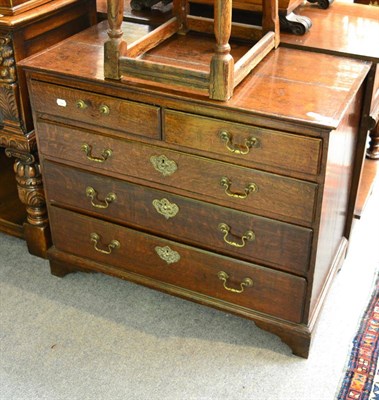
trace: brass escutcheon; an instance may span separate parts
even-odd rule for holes
[[[227,238],[231,228],[226,224],[225,223],[221,223],[218,225],[218,229],[224,234],[223,240],[228,244],[235,247],[242,248],[246,245],[246,241],[251,241],[255,240],[255,235],[253,231],[251,230],[246,231],[242,237],[241,238],[241,242],[243,243],[239,243],[232,241],[228,240]]]
[[[235,198],[245,199],[251,192],[256,192],[258,191],[258,187],[255,183],[251,183],[247,184],[244,190],[244,193],[234,193],[230,191],[231,181],[228,177],[222,177],[220,181],[220,185],[225,188],[225,193],[229,196]]]
[[[162,174],[164,176],[169,176],[173,174],[177,169],[177,165],[174,160],[169,160],[165,155],[162,155],[158,156],[152,156],[150,157],[150,161],[156,170]]]
[[[102,201],[97,198],[97,194],[98,194],[94,188],[90,186],[89,185],[86,189],[86,196],[91,199],[91,205],[96,208],[105,209],[109,207],[110,203],[114,202],[117,198],[116,194],[112,192],[108,193],[104,200],[105,201]],[[95,202],[95,198],[97,202],[96,204]]]
[[[175,217],[179,211],[179,207],[174,203],[171,203],[168,199],[164,198],[160,199],[162,200],[155,199],[152,203],[157,212],[162,215],[167,219]]]
[[[180,256],[179,253],[173,250],[168,246],[161,247],[156,245],[155,250],[159,257],[163,260],[168,264],[176,263],[180,260]]]
[[[91,154],[92,150],[92,146],[89,145],[85,143],[83,145],[82,143],[81,149],[86,155],[89,160],[96,162],[102,163],[106,161],[112,154],[112,150],[110,149],[106,149],[102,151],[101,156],[101,157],[92,156]]]
[[[97,247],[98,242],[100,241],[100,236],[96,233],[94,232],[90,234],[90,240],[93,244],[94,245],[94,249],[99,252],[107,255],[111,254],[113,249],[119,249],[120,247],[120,243],[119,241],[114,239],[106,246],[104,246],[108,248],[108,250],[100,249],[102,248]]]
[[[259,147],[259,140],[255,137],[252,136],[247,139],[245,139],[244,144],[243,146],[235,145],[232,142],[233,137],[230,133],[224,130],[222,130],[219,134],[220,139],[224,142],[227,149],[231,152],[235,154],[242,155],[247,155],[250,151],[251,148],[254,148]]]
[[[243,279],[241,283],[240,284],[240,288],[242,289],[237,289],[231,288],[227,286],[227,280],[229,279],[229,275],[225,272],[223,271],[219,271],[217,275],[220,280],[223,281],[223,287],[228,291],[239,294],[243,292],[245,287],[252,287],[253,285],[253,281],[252,279],[247,277]]]

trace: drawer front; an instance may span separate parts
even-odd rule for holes
[[[123,227],[54,207],[49,207],[54,245],[60,250],[121,269],[132,272],[209,296],[297,323],[301,323],[306,285],[305,279],[244,262],[235,260],[174,242],[162,239]],[[234,292],[242,289],[241,293]]]
[[[186,191],[193,197],[265,216],[283,219],[290,222],[299,222],[312,223],[314,216],[314,212],[317,190],[316,184],[212,160],[154,146],[147,145],[126,140],[119,140],[94,134],[86,131],[76,131],[60,126],[40,122],[37,126],[39,150],[42,154],[66,160],[95,168],[100,172],[122,174],[152,182],[160,185],[164,185],[171,190],[177,189]],[[97,158],[99,154],[112,153],[103,163],[89,158],[83,150],[83,143],[95,152]]]
[[[63,206],[76,209],[151,232],[184,242],[250,261],[261,263],[283,270],[299,274],[306,274],[308,269],[312,230],[209,204],[119,180],[97,175],[46,161],[43,170],[45,186],[49,202]]]
[[[234,162],[244,165],[251,164],[255,166],[264,165],[274,171],[281,171],[286,170],[292,173],[297,172],[315,175],[319,173],[322,149],[322,139],[306,137],[221,120],[198,116],[170,110],[165,110],[163,119],[164,123],[164,138],[166,142],[184,146],[188,148],[203,150],[215,156],[220,155],[233,157]]]
[[[160,120],[160,108],[152,106],[105,96],[45,83],[33,80],[31,83],[32,103],[35,111],[39,113],[49,114],[90,124],[95,127],[98,126],[142,136],[160,139],[161,135]]]

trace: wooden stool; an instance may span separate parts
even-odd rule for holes
[[[105,43],[104,54],[104,74],[106,78],[119,79],[123,76],[162,84],[179,86],[182,90],[197,91],[208,94],[211,99],[226,101],[231,97],[234,89],[269,52],[280,44],[277,0],[264,1],[263,10],[262,27],[232,22],[232,0],[221,0],[215,1],[214,10],[214,19],[188,15],[189,6],[186,0],[173,0],[173,18],[152,31],[139,40],[129,45],[122,39],[123,0],[108,0],[109,40]],[[246,53],[239,54],[239,58],[236,62],[231,53],[231,48],[229,41],[231,36],[244,40]],[[209,62],[209,67],[205,65],[206,58],[204,54],[209,54],[209,36],[214,33],[216,42],[215,51]],[[191,32],[201,33],[194,40],[185,42],[186,47],[183,53],[183,45],[175,46],[175,40],[183,41],[180,37],[186,36]],[[165,55],[165,63],[161,62],[161,57],[154,57],[154,53],[162,51]],[[245,43],[253,41],[257,43],[251,47]],[[190,59],[187,58],[190,51]]]

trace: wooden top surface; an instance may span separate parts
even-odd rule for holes
[[[309,17],[312,21],[312,27],[308,32],[301,36],[285,33],[281,33],[281,45],[302,49],[306,49],[333,54],[343,55],[370,61],[379,62],[379,7],[353,3],[344,3],[336,1],[326,10],[319,9],[317,5],[308,3],[298,8],[295,12],[300,15]]]
[[[232,99],[226,102],[212,101],[203,95],[186,93],[172,88],[158,88],[148,84],[141,84],[126,78],[121,82],[103,79],[103,44],[107,37],[107,20],[102,22],[42,52],[22,61],[21,66],[38,71],[60,76],[64,75],[73,80],[95,81],[106,88],[108,93],[115,88],[142,93],[151,96],[159,97],[162,105],[177,100],[193,104],[194,108],[206,105],[223,109],[223,114],[227,117],[228,109],[251,113],[319,127],[336,128],[339,123],[351,101],[368,73],[371,63],[339,57],[291,49],[281,48],[272,51],[235,90]],[[149,26],[137,24],[123,23],[124,37],[130,42],[149,31]]]
[[[47,15],[59,11],[61,8],[69,6],[71,4],[77,3],[81,0],[51,0],[46,3],[37,7],[35,7],[27,11],[14,15],[4,15],[0,16],[0,28],[3,27],[9,28],[16,27],[33,22],[34,23],[37,18],[43,18]]]

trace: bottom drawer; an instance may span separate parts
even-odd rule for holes
[[[132,272],[222,300],[231,303],[297,323],[301,323],[306,287],[305,279],[285,273],[194,248],[110,223],[52,206],[49,211],[54,245],[57,249],[101,263],[111,265],[119,269]]]

